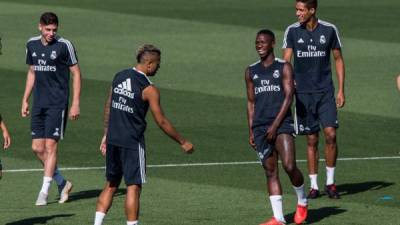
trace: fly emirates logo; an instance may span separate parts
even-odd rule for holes
[[[129,107],[128,102],[126,98],[125,97],[132,99],[134,99],[135,93],[132,92],[131,81],[131,79],[129,78],[124,81],[116,86],[113,90],[114,93],[119,95],[123,95],[118,97],[118,101],[112,100],[112,107],[116,109],[124,111],[132,114],[134,113],[134,109],[130,106]]]
[[[34,65],[34,71],[38,71],[51,72],[55,72],[57,71],[56,66],[53,66],[47,65],[47,61],[43,59],[39,59],[38,61],[38,65]]]
[[[317,47],[313,45],[308,45],[307,47],[307,51],[305,51],[297,50],[297,57],[299,58],[303,58],[320,57],[325,57],[326,55],[326,51],[317,51]]]
[[[264,92],[277,92],[281,91],[281,87],[278,85],[270,84],[270,80],[261,80],[261,86],[259,87],[255,87],[255,93],[256,95]]]

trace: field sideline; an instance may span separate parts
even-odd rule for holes
[[[0,224],[15,225],[51,224],[55,225],[92,224],[96,200],[104,184],[104,159],[98,150],[103,128],[102,111],[111,80],[116,72],[133,65],[134,53],[138,45],[149,41],[162,49],[161,70],[151,80],[160,88],[162,105],[167,116],[183,134],[196,144],[196,152],[190,156],[182,153],[177,144],[167,138],[154,123],[149,112],[146,142],[148,183],[143,187],[140,220],[143,225],[194,225],[198,224],[223,225],[231,224],[240,225],[259,224],[272,215],[266,194],[264,174],[247,142],[246,103],[243,75],[246,66],[258,60],[254,47],[255,33],[261,28],[270,28],[277,34],[276,55],[280,57],[283,33],[287,25],[296,21],[293,1],[233,0],[201,0],[190,2],[186,0],[150,0],[146,1],[128,0],[103,1],[89,0],[56,1],[52,0],[0,0],[0,36],[2,40],[2,54],[0,58],[0,112],[9,127],[13,140],[10,151],[0,151],[0,155],[5,171],[0,183]],[[400,214],[400,138],[400,95],[396,89],[394,77],[400,72],[400,31],[398,27],[400,2],[396,0],[364,1],[326,0],[319,2],[319,18],[337,24],[344,46],[343,51],[346,67],[346,106],[338,112],[340,127],[338,132],[339,156],[337,171],[337,183],[343,199],[335,202],[325,196],[310,203],[310,214],[307,224],[335,225],[340,224],[362,225],[377,224],[397,225]],[[41,183],[40,165],[30,150],[29,119],[22,119],[19,114],[26,76],[25,45],[27,38],[38,35],[37,26],[39,15],[44,11],[55,11],[60,17],[59,34],[72,41],[76,48],[83,75],[80,119],[76,122],[68,121],[65,140],[60,142],[59,165],[66,177],[74,183],[74,189],[69,203],[58,205],[55,185],[51,187],[50,204],[45,207],[35,207],[34,202]],[[284,210],[288,224],[292,224],[296,197],[286,175],[280,170],[284,191]],[[125,189],[122,185],[105,224],[122,224],[125,220],[123,209]],[[298,166],[306,174],[305,137],[297,136],[296,143]],[[324,163],[320,163],[319,186],[323,187],[325,180]],[[324,143],[320,140],[321,157]]]

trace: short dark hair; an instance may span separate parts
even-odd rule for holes
[[[315,8],[313,9],[317,9],[318,4],[317,0],[296,0],[296,2],[301,2],[305,4],[308,9]]]
[[[136,56],[137,63],[141,63],[143,59],[143,57],[146,53],[157,54],[160,56],[161,56],[161,53],[160,49],[151,44],[143,44],[145,45],[140,46],[137,51]]]
[[[275,35],[271,30],[267,29],[261,29],[261,30],[257,32],[257,36],[261,35],[261,34],[270,36],[274,42],[275,40]]]
[[[42,14],[40,18],[40,23],[44,25],[48,25],[53,24],[58,25],[58,18],[56,14],[52,12],[46,12]]]

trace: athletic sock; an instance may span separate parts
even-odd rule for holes
[[[293,186],[294,190],[295,190],[298,200],[298,205],[306,206],[308,204],[306,195],[304,189],[304,184],[300,185],[302,186],[297,187]]]
[[[329,185],[334,184],[334,179],[335,167],[326,167],[326,174],[327,176],[326,185]]]
[[[281,221],[281,222],[286,223],[286,222],[283,215],[283,208],[282,199],[282,195],[272,195],[268,198],[270,198],[271,206],[272,206],[273,214],[276,220]]]
[[[64,186],[66,182],[66,181],[59,170],[58,167],[56,167],[54,173],[53,178],[59,187],[60,186]]]
[[[44,176],[43,178],[43,182],[42,187],[40,192],[41,192],[47,195],[51,184],[52,179],[53,178],[49,177]]]
[[[95,216],[95,218],[94,225],[102,225],[103,221],[104,218],[106,214],[102,212],[96,211]]]
[[[319,190],[318,186],[317,179],[318,174],[309,174],[309,176],[311,184],[311,188],[317,190]]]
[[[138,225],[139,224],[138,220],[134,220],[136,221],[127,221],[127,225]]]

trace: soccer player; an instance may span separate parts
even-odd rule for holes
[[[125,207],[125,212],[127,219],[127,225],[137,225],[139,214],[139,199],[142,185],[146,180],[145,150],[144,133],[146,126],[145,117],[149,107],[156,123],[169,137],[178,142],[185,153],[193,153],[193,145],[179,134],[165,116],[160,105],[160,95],[159,91],[148,78],[155,75],[160,66],[160,59],[161,53],[159,49],[152,45],[147,44],[142,46],[138,49],[136,57],[137,63],[135,67],[123,70],[115,75],[105,109],[104,117],[105,125],[104,135],[101,142],[100,148],[102,153],[106,155],[106,177],[107,181],[105,186],[97,201],[95,220],[94,225],[101,225],[105,216],[112,204],[113,196],[119,185],[123,176],[127,189]]]
[[[48,191],[52,180],[54,179],[58,186],[60,196],[59,203],[65,203],[68,199],[69,193],[72,188],[72,184],[63,177],[57,167],[57,146],[59,139],[63,139],[66,125],[69,97],[69,80],[71,71],[73,78],[73,93],[72,104],[69,113],[70,120],[77,120],[80,113],[80,101],[81,75],[74,47],[71,42],[61,37],[56,35],[58,30],[58,19],[55,13],[50,12],[46,12],[41,15],[38,27],[41,35],[28,40],[26,48],[26,62],[29,66],[24,94],[22,101],[21,113],[22,117],[28,117],[31,113],[31,124],[32,146],[33,151],[44,166],[44,174],[42,187],[37,198],[36,205],[41,206],[47,204]],[[29,110],[29,98],[33,90],[33,104],[31,112]]]
[[[290,108],[292,102],[294,90],[293,74],[291,64],[281,59],[275,58],[274,52],[275,36],[273,32],[265,29],[258,32],[256,37],[255,46],[257,53],[259,54],[260,60],[248,67],[245,72],[245,80],[247,91],[247,109],[249,133],[249,143],[257,152],[266,174],[269,197],[273,212],[273,217],[268,221],[260,225],[281,225],[286,223],[283,213],[282,198],[282,190],[278,172],[278,159],[280,156],[284,170],[288,175],[298,198],[297,208],[294,218],[295,223],[300,224],[304,222],[307,216],[307,199],[304,190],[304,180],[301,171],[297,168],[296,163],[294,139],[294,124]]]
[[[5,150],[9,148],[11,144],[11,138],[7,128],[6,125],[2,119],[1,113],[0,115],[0,130],[2,131],[3,139],[3,149],[5,149]],[[2,168],[1,159],[0,162],[0,180],[2,177]]]
[[[319,155],[318,148],[320,125],[322,126],[325,139],[326,181],[325,190],[329,197],[335,199],[340,198],[339,194],[336,189],[334,176],[338,152],[336,138],[336,129],[338,128],[337,109],[343,107],[345,103],[344,85],[345,73],[344,61],[341,52],[342,47],[337,28],[332,24],[321,20],[316,17],[317,5],[317,0],[296,0],[296,15],[299,21],[287,27],[284,37],[283,46],[283,59],[289,62],[294,55],[294,73],[296,88],[296,112],[298,127],[298,133],[307,136],[307,150],[309,175],[311,182],[311,187],[308,197],[312,199],[320,196],[317,180]],[[334,88],[331,72],[331,62],[330,60],[331,50],[335,61],[336,72],[338,83],[337,97],[335,103]]]

